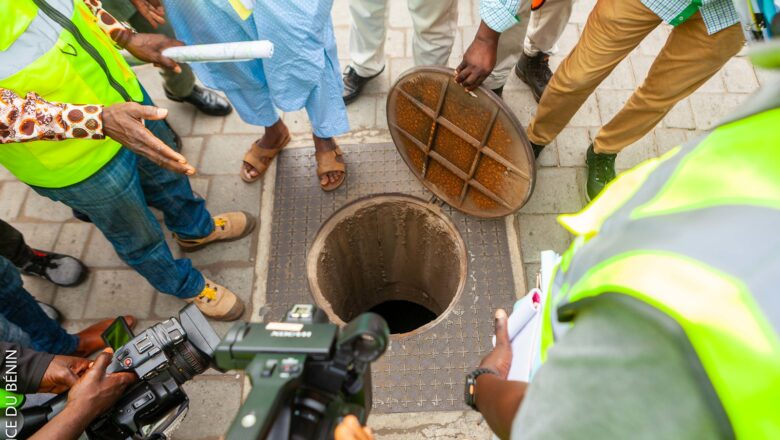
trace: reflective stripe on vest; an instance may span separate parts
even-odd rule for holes
[[[598,199],[582,213],[561,221],[576,220],[568,226],[587,233],[580,235],[578,247],[572,247],[559,267],[549,296],[558,299],[557,320],[574,321],[579,308],[607,293],[622,294],[648,304],[674,320],[682,329],[722,406],[733,433],[742,438],[780,438],[780,298],[777,294],[780,278],[780,174],[777,128],[780,124],[780,109],[773,109],[721,127],[700,142],[659,160],[650,172],[634,176],[642,185],[630,189],[628,198],[616,188],[604,192],[603,197],[617,197],[622,203],[601,202],[601,206],[618,207],[610,211],[591,211],[598,204]],[[548,324],[546,331],[548,340],[554,328]]]
[[[99,27],[94,16],[82,0],[74,0],[69,20],[75,28],[73,33],[61,28],[58,40],[53,47],[18,72],[0,80],[0,87],[7,88],[22,96],[34,91],[50,102],[109,105],[125,101],[120,90],[124,90],[133,100],[141,102],[143,98],[140,87],[133,72],[113,45],[112,41]],[[36,141],[0,145],[0,162],[21,180],[31,185],[53,188],[68,186],[84,180],[96,172],[112,159],[122,146],[111,139],[69,139],[61,141]],[[20,26],[11,24],[18,11],[34,9],[38,15],[42,14],[31,0],[19,0],[11,2],[0,2],[0,37],[11,38]],[[45,22],[31,19],[27,14],[19,18],[31,20],[24,32],[33,32],[33,27]],[[11,47],[14,41],[1,41],[0,46]],[[15,32],[9,30],[12,25]],[[113,85],[109,78],[114,78]]]

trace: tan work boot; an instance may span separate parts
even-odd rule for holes
[[[209,235],[205,237],[197,239],[184,239],[173,234],[182,251],[187,252],[196,251],[212,243],[222,241],[232,241],[240,239],[250,234],[255,226],[256,222],[253,216],[243,211],[224,213],[213,217],[215,227],[213,232]]]
[[[241,317],[245,308],[243,301],[232,292],[226,288],[206,278],[204,288],[198,296],[186,300],[189,302],[195,303],[201,312],[208,317],[216,320],[227,321],[232,321]]]

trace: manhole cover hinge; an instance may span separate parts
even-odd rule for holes
[[[429,201],[429,204],[434,205],[436,205],[440,207],[443,207],[445,203],[442,199],[438,198],[435,194],[433,195],[432,195]]]

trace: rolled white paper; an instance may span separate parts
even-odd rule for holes
[[[162,51],[162,55],[172,59],[178,62],[185,62],[189,63],[198,62],[229,62],[244,61],[262,58],[269,58],[273,57],[274,47],[273,43],[267,40],[262,40],[258,41],[248,41],[225,43],[187,46],[170,47]]]

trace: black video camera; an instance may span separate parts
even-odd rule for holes
[[[118,318],[103,335],[104,340],[114,349],[114,357],[106,372],[133,372],[141,379],[129,388],[112,409],[96,418],[87,429],[87,435],[90,439],[111,440],[166,439],[187,412],[189,401],[181,385],[207,369],[211,364],[215,349],[220,339],[196,306],[191,304],[181,310],[178,319],[173,317],[149,328],[135,337],[122,318]],[[65,408],[67,392],[54,398],[42,406],[23,410],[22,439],[30,436]]]
[[[234,420],[226,436],[226,440],[264,439],[271,440],[332,440],[336,425],[346,414],[355,414],[362,423],[366,422],[371,406],[370,364],[381,356],[387,348],[389,333],[387,324],[381,316],[373,313],[364,313],[352,321],[340,331],[336,325],[328,323],[326,315],[312,305],[297,304],[287,314],[284,321],[265,324],[238,323],[228,333],[216,350],[216,364],[223,369],[244,369],[250,378],[253,388]]]

